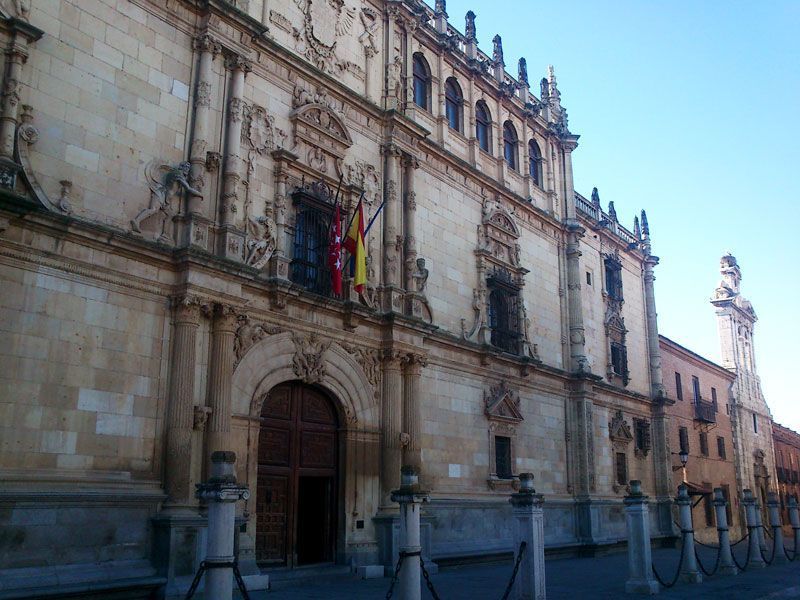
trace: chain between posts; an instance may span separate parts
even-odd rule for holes
[[[242,596],[243,600],[250,600],[250,598],[242,577],[238,568],[238,563],[235,561],[230,562],[202,561],[198,570],[186,595],[184,600],[190,600],[195,593],[202,577],[205,571],[212,569],[232,569],[237,586]]]
[[[441,600],[437,593],[435,589],[428,573],[425,567],[424,561],[420,553],[419,557],[420,559],[420,565],[423,577],[426,585],[431,595],[434,600]]]
[[[682,536],[681,553],[676,574],[670,583],[666,583],[661,577],[657,571],[654,564],[651,561],[651,568],[654,575],[659,584],[666,588],[670,588],[674,586],[679,578],[685,554],[686,546],[686,535],[689,533],[693,533],[693,530],[682,530],[681,531]]]
[[[396,564],[393,576],[390,585],[384,600],[390,600],[393,594],[394,588],[399,578],[399,575],[403,561],[408,556],[416,556],[420,555],[420,551],[414,552],[399,552],[398,560]]]
[[[519,570],[520,565],[522,557],[527,546],[526,540],[520,543],[519,551],[514,566],[510,580],[501,599],[502,600],[507,600],[512,589]]]

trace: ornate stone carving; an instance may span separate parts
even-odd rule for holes
[[[209,107],[211,103],[211,83],[207,81],[198,81],[195,97],[195,107]]]
[[[208,418],[212,411],[211,407],[205,406],[199,406],[195,405],[193,408],[193,430],[203,432],[205,429]]]
[[[247,224],[247,233],[245,242],[246,252],[246,263],[250,266],[260,270],[265,269],[277,246],[277,226],[275,222],[271,217],[265,216],[254,217],[248,217]]]
[[[240,316],[234,344],[234,351],[237,364],[251,347],[271,335],[275,335],[284,331],[279,327],[262,323],[254,323],[246,316]]]
[[[292,336],[296,350],[293,360],[293,370],[296,376],[306,383],[317,383],[321,381],[326,374],[326,367],[323,357],[324,353],[330,346],[331,342],[320,338],[316,333],[306,334],[299,334],[293,333]]]
[[[380,15],[372,9],[364,6],[360,11],[359,16],[363,27],[363,31],[359,38],[359,42],[364,49],[366,56],[370,58],[378,53],[377,32],[380,25]]]
[[[309,61],[322,70],[330,73],[341,69],[341,63],[335,53],[338,38],[349,33],[352,28],[357,12],[355,8],[347,6],[344,0],[293,0],[303,13],[304,19],[302,28],[293,30],[296,50]]]
[[[337,176],[342,176],[342,165],[346,152],[353,142],[349,132],[339,112],[337,103],[328,94],[324,87],[319,87],[314,94],[297,82],[293,95],[293,109],[289,116],[293,131],[294,146],[292,152],[300,156],[305,156],[308,164],[319,171],[323,172],[327,171],[328,157],[333,161]]]
[[[277,12],[273,10],[270,10],[269,15],[269,20],[279,28],[288,33],[292,33],[293,29],[290,20],[282,14]]]
[[[387,96],[395,100],[399,103],[402,99],[402,59],[398,54],[394,59],[387,64],[386,68],[387,90]]]
[[[524,419],[520,411],[520,398],[518,393],[510,388],[507,383],[503,381],[491,387],[489,391],[484,393],[485,415],[491,420],[505,423],[515,425]]]
[[[61,210],[66,213],[71,213],[72,209],[70,201],[70,195],[73,183],[69,180],[61,180],[59,183],[61,187],[61,191],[57,206]]]
[[[381,180],[378,171],[375,166],[364,161],[356,161],[354,165],[347,165],[347,175],[346,179],[349,184],[357,187],[364,191],[364,199],[367,204],[371,206],[381,204]]]
[[[381,374],[381,358],[379,350],[347,344],[342,344],[342,347],[349,353],[355,356],[376,393],[380,390]]]
[[[621,410],[617,410],[612,419],[608,424],[609,436],[612,442],[612,447],[616,450],[625,451],[629,443],[634,439],[629,425],[625,420]]]
[[[193,188],[188,181],[190,162],[183,162],[176,166],[171,166],[160,161],[153,160],[145,168],[145,174],[150,190],[150,199],[149,206],[141,211],[131,222],[131,229],[137,233],[142,233],[142,223],[154,217],[158,219],[154,237],[159,241],[166,243],[173,243],[173,238],[167,227],[173,222],[178,210],[173,205],[173,200],[184,191],[195,196],[202,196],[201,192]]]

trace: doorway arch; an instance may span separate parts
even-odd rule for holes
[[[297,381],[277,385],[265,396],[260,416],[257,475],[256,536],[256,559],[265,566],[297,566],[334,561],[336,552],[337,502],[339,478],[338,431],[340,418],[333,400],[322,389]]]

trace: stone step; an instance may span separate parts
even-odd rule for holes
[[[269,576],[270,590],[283,589],[300,586],[311,581],[317,584],[322,583],[334,583],[357,578],[350,567],[345,565],[324,564],[326,565],[311,565],[303,567],[270,569],[261,572]]]

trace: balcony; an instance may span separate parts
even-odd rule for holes
[[[713,403],[708,401],[702,400],[702,398],[695,399],[695,420],[697,420],[706,423],[716,423],[716,411]]]

